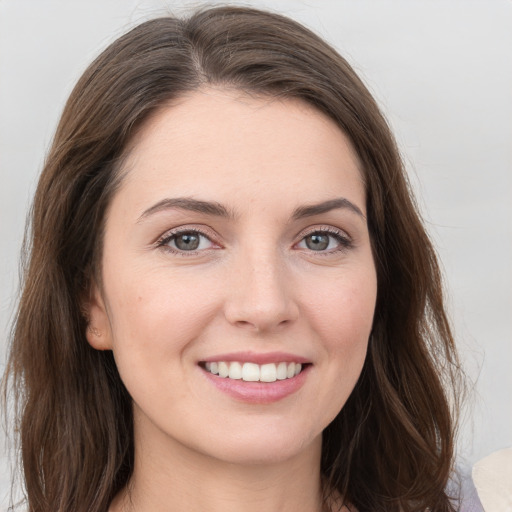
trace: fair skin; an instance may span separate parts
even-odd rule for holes
[[[129,486],[112,503],[110,512],[237,511],[321,512],[320,479],[321,433],[345,404],[361,372],[373,319],[377,285],[366,218],[364,189],[359,162],[348,140],[330,119],[298,100],[280,100],[257,97],[227,89],[207,89],[190,93],[152,117],[134,139],[124,168],[125,176],[107,212],[102,264],[102,283],[91,291],[88,340],[97,350],[112,350],[121,377],[134,401],[135,468]],[[228,376],[218,375],[221,367],[227,368]]]

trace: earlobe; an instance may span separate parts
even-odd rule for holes
[[[88,343],[97,350],[112,350],[110,323],[105,303],[97,285],[93,284],[87,301],[84,304],[82,310],[87,321],[86,336]]]
[[[87,327],[87,330],[90,334],[90,336],[94,336],[96,338],[101,338],[102,336],[102,332],[98,329],[89,324]]]

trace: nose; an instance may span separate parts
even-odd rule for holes
[[[276,255],[254,255],[242,257],[230,270],[230,277],[227,286],[227,299],[225,305],[225,316],[229,323],[237,327],[260,333],[272,331],[293,323],[299,317],[299,310],[294,291],[294,287],[285,266]]]

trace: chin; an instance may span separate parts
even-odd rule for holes
[[[212,445],[209,445],[207,453],[214,458],[232,464],[243,465],[265,465],[278,464],[316,452],[321,453],[321,433],[315,437],[300,435],[282,428],[266,435],[261,430],[250,435],[246,432],[242,434],[234,434],[224,441],[219,441],[213,445],[216,448],[212,450]]]

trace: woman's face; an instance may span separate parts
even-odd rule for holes
[[[107,212],[102,261],[103,285],[92,292],[88,340],[96,349],[112,349],[122,380],[133,399],[136,443],[142,440],[156,453],[176,448],[236,463],[257,463],[287,460],[309,449],[319,450],[321,433],[345,404],[360,374],[366,354],[376,299],[376,276],[365,213],[365,190],[357,157],[347,139],[332,120],[298,100],[262,99],[227,90],[210,89],[188,94],[150,119],[135,139],[124,169],[125,177]]]

